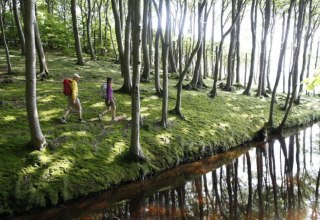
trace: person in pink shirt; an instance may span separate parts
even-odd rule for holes
[[[111,110],[112,112],[112,120],[115,120],[116,105],[114,96],[113,95],[112,83],[112,79],[111,77],[107,77],[106,97],[105,99],[106,109],[106,110],[102,112],[102,113],[98,115],[100,121],[101,120],[102,120],[104,115],[109,111]]]

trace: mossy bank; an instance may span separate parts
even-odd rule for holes
[[[82,67],[74,65],[76,60],[53,53],[47,53],[48,64],[52,77],[45,82],[37,81],[38,108],[42,130],[49,145],[42,151],[36,151],[27,147],[29,136],[25,104],[25,95],[24,58],[17,54],[11,54],[15,75],[5,76],[3,71],[0,75],[0,214],[17,213],[35,208],[55,205],[74,198],[109,189],[115,185],[136,180],[144,176],[150,175],[186,162],[194,161],[203,157],[227,150],[237,145],[251,140],[267,121],[270,103],[270,99],[243,96],[240,90],[229,93],[220,91],[215,99],[208,97],[209,90],[191,91],[183,91],[182,110],[187,120],[182,120],[174,115],[169,115],[169,128],[164,129],[159,126],[161,115],[161,98],[155,95],[153,83],[141,84],[141,109],[143,120],[141,131],[141,147],[148,160],[144,164],[130,162],[127,157],[130,139],[131,96],[115,93],[117,105],[117,121],[110,121],[111,117],[107,115],[102,122],[96,117],[104,108],[104,104],[99,95],[100,86],[108,75],[114,77],[114,89],[121,88],[122,82],[118,66],[109,60],[94,62],[89,61]],[[88,122],[83,124],[78,123],[76,113],[70,115],[67,124],[60,124],[59,121],[66,106],[66,98],[62,93],[62,79],[69,76],[77,71],[82,77],[79,83],[79,91],[84,113],[84,119]],[[293,107],[286,126],[291,127],[302,125],[320,119],[319,99],[312,97],[303,97],[301,105]],[[170,77],[169,109],[174,109],[176,90],[174,86],[178,81]],[[274,116],[276,123],[280,122],[284,113],[280,109],[285,97],[279,96]],[[206,80],[207,85],[211,85],[212,81]]]

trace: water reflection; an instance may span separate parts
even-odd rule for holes
[[[175,188],[136,198],[130,201],[108,209],[104,214],[105,219],[111,219],[116,217],[120,219],[295,219],[320,219],[319,204],[320,154],[319,129],[318,124],[286,138],[280,137],[270,140],[266,144],[261,144],[225,165],[201,176],[197,176],[194,180],[186,182]]]
[[[60,207],[56,207],[45,212],[18,217],[24,219],[115,219],[198,219],[202,220],[215,219],[293,219],[320,219],[319,203],[320,153],[319,124],[311,127],[294,134],[286,138],[282,137],[277,137],[264,143],[259,143],[254,146],[241,147],[229,152],[217,155],[192,164],[183,165],[144,181],[130,184],[102,194]]]

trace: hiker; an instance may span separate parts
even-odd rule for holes
[[[100,114],[98,116],[99,120],[102,120],[103,116],[111,109],[112,113],[112,120],[115,120],[115,116],[116,108],[115,99],[113,95],[112,83],[112,79],[111,77],[107,77],[107,81],[106,86],[107,87],[103,87],[103,89],[105,88],[105,101],[106,107],[107,109]]]
[[[82,115],[82,108],[79,97],[78,96],[78,82],[80,79],[80,77],[78,73],[74,74],[72,79],[71,79],[69,83],[70,89],[70,94],[66,94],[66,91],[65,94],[68,95],[68,104],[64,114],[61,120],[61,123],[67,123],[66,118],[70,111],[75,108],[77,109],[79,117],[79,121],[80,123],[84,123],[87,122],[83,120]]]

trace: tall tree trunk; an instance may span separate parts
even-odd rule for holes
[[[30,143],[35,149],[40,150],[44,147],[46,143],[44,135],[42,133],[40,126],[37,108],[36,83],[36,72],[35,67],[36,63],[35,50],[35,30],[34,26],[35,22],[35,4],[34,0],[28,0],[30,1],[25,1],[24,6],[24,29],[26,41],[26,54],[25,59],[26,81],[26,103],[27,113],[29,128],[31,136],[31,140]]]
[[[150,0],[144,0],[143,16],[143,20],[142,39],[143,59],[143,72],[141,77],[141,81],[147,81],[147,83],[150,79],[150,63],[147,36],[148,38],[148,30],[149,10],[148,12],[149,6],[149,1],[152,1]]]
[[[163,77],[163,82],[162,111],[161,125],[164,129],[168,127],[168,100],[168,63],[169,43],[169,33],[171,29],[170,18],[170,7],[170,2],[169,0],[165,0],[166,10],[166,26],[164,40],[162,47],[162,57]]]
[[[103,33],[102,28],[102,17],[101,12],[103,1],[104,0],[100,0],[99,4],[98,5],[98,19],[99,23],[98,38],[99,39],[98,42],[101,47],[103,43],[102,37],[103,35],[102,31]]]
[[[291,71],[292,77],[292,90],[291,97],[288,108],[287,107],[286,112],[280,124],[277,128],[277,133],[282,133],[282,131],[286,122],[288,116],[291,110],[292,105],[295,98],[298,85],[298,70],[299,70],[298,66],[301,46],[302,34],[304,25],[305,17],[306,5],[309,1],[301,0],[299,2],[299,8],[298,10],[299,14],[297,22],[296,33],[296,43]]]
[[[133,64],[133,73],[132,96],[132,108],[131,133],[130,154],[130,158],[135,161],[140,161],[145,159],[140,143],[140,119],[141,115],[140,110],[140,76],[141,54],[141,27],[140,23],[141,19],[141,14],[140,10],[142,5],[141,4],[141,0],[132,0],[132,38],[133,42],[132,46]]]
[[[194,57],[200,49],[202,42],[202,36],[201,38],[202,32],[200,31],[201,27],[202,26],[198,26],[198,41],[189,58],[185,65],[184,69],[182,69],[182,40],[183,30],[185,23],[185,19],[187,11],[187,0],[184,0],[184,7],[183,11],[182,20],[179,29],[178,41],[179,59],[179,80],[177,86],[177,95],[175,107],[172,111],[174,113],[178,115],[182,118],[184,118],[183,114],[181,112],[181,100],[182,86],[183,80],[185,76],[189,70],[192,63]],[[206,0],[205,0],[200,4],[199,5],[199,16],[201,16],[203,10],[206,2]]]
[[[200,33],[198,37],[201,37],[202,39],[201,40],[200,47],[197,52],[197,57],[192,80],[189,85],[187,85],[183,87],[189,90],[192,89],[196,89],[201,88],[204,84],[202,75],[201,70],[201,62],[203,54],[203,50],[205,46],[205,42],[203,41],[203,35],[205,34],[204,29],[205,27],[206,26],[201,24],[202,20],[202,17],[209,17],[206,15],[202,16],[202,11],[199,10],[203,10],[201,7],[200,3],[199,2],[198,11],[198,30]],[[203,1],[203,2],[205,6],[204,7],[207,5],[207,1]],[[203,13],[206,14],[206,11]]]
[[[6,37],[4,25],[4,19],[5,7],[5,3],[6,2],[2,1],[0,3],[0,24],[2,35],[3,42],[5,49],[7,65],[8,70],[7,73],[10,74],[12,73],[11,61],[10,56],[9,49],[6,41]]]
[[[76,6],[76,0],[71,0],[71,8],[72,20],[73,30],[75,45],[76,52],[77,58],[77,62],[76,64],[80,65],[84,65],[84,62],[82,54],[81,44],[79,36],[78,28],[77,23]]]
[[[236,31],[237,30],[233,29],[230,34],[230,40],[228,56],[227,69],[227,77],[226,84],[224,88],[224,90],[229,91],[231,91],[232,83],[234,77],[234,73],[235,55],[235,51],[236,35]],[[236,13],[237,7],[236,0],[232,0],[232,10],[231,15],[232,23],[235,23]]]
[[[159,8],[158,13],[159,13],[158,17],[158,21],[156,34],[155,39],[155,49],[154,62],[155,80],[155,85],[156,93],[158,96],[162,96],[162,90],[160,82],[159,63],[159,46],[160,36],[162,32],[162,28],[161,23],[162,14],[163,0],[160,0],[159,4]],[[156,8],[156,5],[155,6]]]
[[[266,68],[266,47],[269,31],[270,22],[271,14],[271,0],[266,0],[265,10],[264,15],[265,19],[264,20],[264,24],[262,40],[260,54],[260,63],[259,67],[260,67],[259,71],[259,75],[258,88],[256,96],[258,96],[258,97],[262,95],[264,96],[268,96],[267,95],[265,91],[265,86]]]
[[[96,59],[94,50],[91,39],[91,29],[92,17],[91,10],[92,12],[91,5],[91,0],[87,0],[88,7],[87,20],[86,26],[87,32],[87,37],[88,45],[90,52],[91,60],[95,61]]]
[[[283,66],[283,62],[284,60],[287,43],[289,31],[290,30],[291,16],[292,10],[295,3],[295,0],[291,0],[290,3],[290,7],[289,5],[287,20],[286,29],[282,39],[281,47],[279,57],[277,69],[277,73],[275,82],[274,87],[272,91],[272,96],[270,106],[269,116],[269,120],[268,122],[269,126],[273,127],[273,115],[275,100],[276,93],[282,70]],[[283,25],[282,29],[284,30],[285,21],[284,23],[283,21]],[[285,13],[283,16],[284,22],[285,20]]]
[[[226,37],[234,28],[237,22],[237,21],[240,17],[240,10],[237,14],[236,18],[232,24],[231,25],[229,29],[224,33],[222,33],[222,37],[220,42],[219,47],[216,51],[216,59],[214,75],[213,86],[211,91],[210,92],[210,97],[214,98],[215,97],[217,96],[217,86],[219,67],[219,63],[222,59],[223,44]],[[242,2],[241,4],[241,9],[242,7]],[[221,70],[221,67],[220,68]]]
[[[236,24],[235,30],[236,40],[236,49],[235,47],[236,53],[236,83],[240,83],[240,65],[241,61],[240,54],[240,36],[241,20],[243,19],[239,18]],[[238,3],[238,9],[237,9],[240,13],[241,7],[240,3],[239,5],[240,0]]]
[[[215,48],[214,44],[215,38],[214,32],[215,26],[215,2],[216,4],[215,0],[213,3],[212,18],[212,23],[211,44],[211,74],[213,79],[214,71],[214,62],[215,52]]]
[[[300,104],[301,93],[302,93],[303,88],[303,84],[302,82],[304,78],[304,74],[307,60],[307,51],[309,42],[311,35],[311,29],[312,15],[313,17],[312,10],[312,0],[309,0],[309,12],[308,19],[307,30],[305,34],[303,52],[302,59],[302,65],[300,73],[300,82],[299,90],[297,96],[295,101],[294,99],[295,104]]]
[[[124,79],[122,88],[120,90],[125,93],[130,93],[132,88],[132,82],[130,70],[131,50],[131,32],[132,26],[131,22],[132,18],[132,3],[130,0],[128,3],[128,12],[126,22],[125,36],[124,49],[123,59],[122,66],[123,71],[124,75],[123,74]]]
[[[23,55],[25,55],[25,40],[23,31],[20,23],[18,10],[17,5],[17,0],[13,0],[13,11],[16,25],[18,34],[19,34],[20,46],[22,56]]]
[[[250,18],[251,16],[251,25],[252,43],[252,48],[250,66],[250,71],[249,76],[248,83],[244,92],[242,93],[245,95],[250,95],[250,92],[252,84],[253,79],[255,62],[256,46],[256,37],[257,19],[257,13],[258,3],[256,0],[252,0],[251,11]]]

